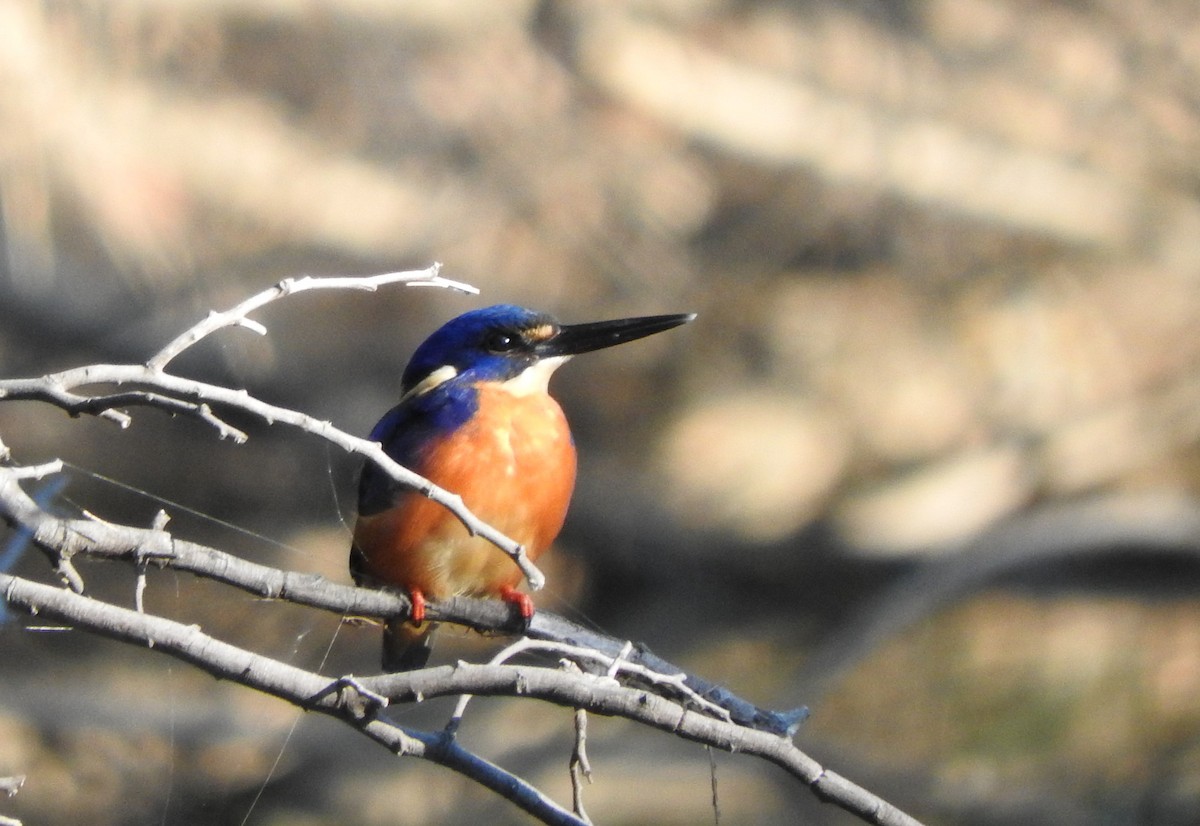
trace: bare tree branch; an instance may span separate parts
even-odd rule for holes
[[[149,528],[110,523],[93,516],[65,518],[50,514],[22,489],[21,481],[59,472],[60,461],[29,467],[12,466],[10,450],[0,441],[0,518],[26,536],[45,553],[67,589],[0,572],[0,593],[13,608],[176,657],[207,672],[345,722],[397,754],[440,763],[499,794],[547,824],[586,824],[579,779],[587,774],[585,713],[622,717],[714,748],[747,753],[771,762],[812,788],[816,795],[874,824],[914,826],[917,822],[873,794],[821,766],[790,742],[807,709],[780,712],[759,708],[726,690],[661,660],[643,646],[590,631],[545,611],[536,613],[527,626],[515,624],[510,607],[497,601],[456,598],[429,604],[428,617],[488,632],[521,632],[528,635],[485,666],[461,663],[399,674],[332,677],[301,669],[207,635],[199,628],[145,612],[140,598],[147,566],[154,565],[192,573],[257,595],[347,615],[388,618],[408,616],[412,606],[405,594],[336,584],[319,576],[271,568],[170,534],[167,514],[159,513]],[[513,556],[534,587],[541,587],[542,575],[528,562],[521,547],[476,518],[457,497],[390,460],[379,444],[357,438],[300,412],[271,405],[238,390],[177,377],[163,370],[175,357],[216,330],[235,325],[264,331],[248,314],[270,302],[299,291],[326,287],[368,289],[396,281],[470,289],[441,279],[434,268],[420,273],[395,273],[362,279],[305,279],[285,281],[223,313],[215,313],[175,339],[144,364],[92,365],[37,378],[0,380],[0,400],[32,399],[50,403],[74,415],[98,415],[127,426],[132,417],[116,407],[147,406],[196,416],[212,425],[220,436],[242,440],[246,435],[221,421],[211,406],[240,410],[268,423],[292,426],[373,461],[399,483],[415,489],[450,509],[466,526]],[[457,695],[528,697],[570,709],[578,727],[571,768],[575,779],[574,812],[553,801],[527,781],[463,748],[455,738],[462,708],[441,733],[403,728],[386,717],[391,705]],[[110,558],[130,563],[136,579],[134,610],[83,595],[84,583],[73,563],[78,558]],[[521,651],[555,655],[563,667],[508,663]],[[119,391],[93,394],[83,390],[93,385],[122,385]]]
[[[244,442],[247,434],[228,425],[213,413],[211,405],[240,410],[270,425],[293,426],[374,463],[399,484],[417,491],[451,511],[473,535],[481,536],[509,555],[521,570],[532,591],[544,587],[545,577],[529,558],[524,547],[474,515],[459,496],[436,485],[391,459],[379,443],[359,438],[304,413],[263,402],[242,391],[163,373],[162,366],[216,329],[241,323],[248,313],[272,301],[303,291],[322,288],[373,290],[386,283],[434,286],[473,291],[472,287],[439,277],[436,265],[426,270],[355,278],[334,277],[287,280],[223,313],[214,313],[169,344],[145,364],[95,364],[34,378],[0,380],[0,400],[37,400],[54,405],[74,416],[89,413],[127,427],[133,419],[117,406],[147,406],[196,417],[213,426],[221,437]],[[94,385],[132,385],[141,389],[103,394],[80,393],[78,389]]]
[[[584,821],[591,822],[583,803],[583,781],[592,782],[592,771],[586,748],[587,742],[587,711],[581,708],[575,708],[574,715],[575,739],[568,766],[572,788],[573,811]],[[578,666],[565,658],[561,663],[567,671],[579,671]]]
[[[0,795],[11,798],[19,791],[25,781],[25,775],[16,775],[14,776],[0,777]],[[1,815],[0,816],[0,826],[22,826],[21,820]]]
[[[48,514],[16,483],[19,469],[0,467],[0,518],[26,532],[57,568],[62,558],[88,557],[129,561],[140,567],[150,564],[184,571],[232,586],[264,598],[283,600],[344,615],[387,618],[408,616],[412,604],[404,593],[338,584],[317,575],[281,570],[245,560],[226,552],[174,537],[163,529],[119,525],[94,519],[67,519]],[[538,611],[526,627],[513,617],[510,606],[499,601],[460,597],[427,604],[428,617],[487,633],[511,633],[519,630],[534,639],[521,640],[496,658],[497,663],[520,651],[539,651],[565,656],[611,677],[622,674],[720,717],[777,734],[790,734],[807,715],[806,708],[779,712],[762,709],[720,687],[654,656],[648,649],[587,629],[548,611]]]
[[[289,278],[223,312],[213,311],[204,319],[169,343],[146,363],[151,370],[163,371],[168,363],[187,349],[217,330],[231,326],[242,326],[264,336],[268,332],[264,326],[248,317],[250,313],[274,301],[296,293],[317,289],[341,289],[374,291],[381,286],[399,283],[415,286],[430,286],[447,288],[470,294],[477,294],[478,290],[472,286],[443,278],[439,274],[441,265],[436,263],[423,271],[396,272],[362,277],[316,277]]]
[[[121,641],[145,645],[190,663],[211,674],[284,699],[300,707],[342,719],[393,752],[439,762],[490,788],[548,823],[583,823],[521,779],[461,749],[450,734],[416,732],[381,719],[379,704],[362,697],[386,697],[390,703],[413,703],[436,697],[461,695],[526,697],[609,716],[620,716],[705,745],[764,758],[810,786],[823,801],[831,802],[872,824],[914,826],[919,822],[849,780],[827,770],[783,737],[698,713],[681,704],[639,688],[622,685],[606,675],[574,674],[540,666],[459,664],[371,677],[328,678],[239,648],[204,634],[199,628],[120,607],[74,593],[7,574],[0,574],[0,589],[9,605],[42,617],[60,620]]]
[[[876,824],[912,824],[916,822],[869,792],[822,767],[780,735],[791,732],[804,712],[774,712],[756,708],[717,686],[690,675],[627,643],[585,630],[547,612],[537,612],[529,630],[550,641],[520,643],[521,650],[542,650],[569,657],[583,667],[575,673],[533,666],[459,664],[394,675],[328,678],[252,653],[207,636],[197,628],[0,573],[0,588],[10,605],[128,642],[144,644],[199,666],[210,673],[277,696],[305,708],[349,720],[366,735],[394,751],[436,761],[494,788],[479,777],[490,764],[454,745],[451,731],[433,736],[400,729],[376,717],[381,701],[410,703],[433,697],[461,695],[532,697],[574,709],[627,718],[714,747],[758,756],[778,765],[814,789],[819,796]],[[405,616],[410,604],[402,594],[340,585],[316,576],[268,568],[207,547],[175,538],[162,529],[125,526],[89,519],[64,519],[45,513],[19,486],[20,469],[0,468],[0,515],[50,554],[123,559],[136,565],[148,562],[212,578],[257,594],[342,613],[375,616]],[[430,617],[487,631],[503,631],[512,621],[508,607],[497,601],[458,599],[429,604]],[[566,810],[536,811],[541,792],[534,799],[513,801],[550,822],[583,822],[557,820]],[[593,647],[579,646],[574,638],[583,636]],[[512,781],[506,779],[499,788],[513,790]],[[522,787],[521,796],[537,792]]]
[[[471,753],[443,735],[411,730],[378,717],[376,704],[364,700],[353,678],[328,678],[234,646],[202,633],[199,627],[124,608],[64,590],[0,572],[0,590],[9,605],[40,617],[57,620],[124,642],[144,645],[199,667],[210,674],[279,697],[309,711],[316,711],[345,721],[376,742],[401,756],[409,755],[442,764],[505,797],[545,823],[579,825],[581,821],[519,777]]]

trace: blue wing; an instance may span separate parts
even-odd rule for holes
[[[439,439],[455,431],[472,417],[478,406],[478,393],[472,385],[451,380],[423,394],[404,401],[386,413],[371,431],[370,439],[381,443],[388,456],[400,464],[418,473],[423,473],[423,459],[429,448]],[[405,489],[372,463],[364,465],[359,484],[358,509],[360,515],[371,515],[390,508]]]

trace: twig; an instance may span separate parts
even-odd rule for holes
[[[583,781],[592,782],[592,772],[586,751],[587,729],[587,712],[581,708],[574,711],[575,741],[569,764],[569,769],[572,785],[573,808],[576,814],[584,821],[590,823],[590,819],[586,812],[583,802]]]
[[[491,659],[492,664],[504,663],[524,652],[548,653],[562,656],[575,663],[594,663],[606,668],[605,677],[617,683],[619,675],[635,677],[639,682],[656,688],[669,696],[678,696],[686,703],[713,716],[727,721],[732,719],[729,710],[703,697],[686,683],[688,674],[680,670],[670,674],[660,672],[628,659],[633,650],[633,642],[625,641],[616,657],[591,648],[571,644],[556,640],[538,640],[521,637]]]
[[[470,285],[442,278],[439,274],[441,265],[436,263],[425,270],[398,272],[359,277],[314,277],[288,278],[226,311],[212,311],[206,318],[175,338],[145,363],[153,371],[161,371],[177,356],[212,333],[226,327],[239,326],[265,336],[268,330],[260,323],[249,318],[249,314],[276,300],[301,292],[320,289],[359,290],[373,291],[382,286],[398,283],[448,288],[473,295],[479,291]]]
[[[717,766],[715,754],[711,746],[705,747],[709,759],[711,800],[715,826],[719,826],[721,814],[717,770]]]
[[[586,749],[587,737],[587,711],[578,707],[574,712],[575,739],[568,766],[572,787],[573,810],[583,820],[591,822],[583,803],[583,784],[585,779],[590,785],[592,781],[592,772]],[[576,663],[570,660],[564,659],[560,663],[564,670],[573,673],[583,673]]]
[[[14,776],[0,777],[0,794],[10,798],[16,795],[25,782],[25,775],[16,775]],[[0,826],[22,826],[21,820],[0,815]]]
[[[148,555],[143,553],[138,553],[136,559],[135,608],[140,613],[144,613],[144,595],[147,584]],[[156,514],[151,524],[151,532],[158,534],[164,533],[170,518],[164,509],[160,509]]]
[[[39,479],[62,472],[63,462],[59,459],[39,465],[10,467],[3,468],[3,472],[10,478],[16,480]]]
[[[197,418],[215,428],[219,437],[245,442],[248,434],[224,422],[212,409],[213,404],[246,412],[269,425],[282,424],[299,429],[374,463],[398,484],[417,491],[451,511],[471,534],[481,536],[507,554],[519,568],[533,591],[544,588],[545,577],[529,558],[524,547],[473,514],[458,495],[442,488],[390,459],[379,443],[359,438],[306,414],[260,401],[244,391],[171,375],[163,369],[181,353],[215,331],[229,326],[243,326],[265,333],[262,325],[247,318],[249,313],[285,296],[316,289],[374,290],[391,283],[448,288],[470,293],[477,292],[472,286],[440,277],[437,264],[425,270],[393,273],[372,276],[287,279],[223,312],[214,312],[169,343],[144,364],[95,364],[34,378],[0,380],[0,400],[38,400],[58,407],[73,416],[93,415],[110,420],[124,428],[130,425],[133,417],[117,407],[147,406]],[[131,385],[132,389],[102,394],[82,394],[78,389],[96,384]]]

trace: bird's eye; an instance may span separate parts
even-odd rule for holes
[[[486,348],[493,352],[507,352],[516,348],[520,345],[521,341],[520,337],[512,333],[501,331],[494,331],[489,333],[485,343]]]

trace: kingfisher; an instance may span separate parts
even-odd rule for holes
[[[562,408],[547,392],[552,373],[573,356],[645,337],[690,322],[695,314],[673,314],[564,325],[550,315],[514,305],[497,305],[466,312],[443,325],[417,348],[402,375],[400,401],[379,420],[370,435],[393,460],[459,496],[474,514],[522,545],[533,562],[549,548],[564,522],[576,475],[576,451]],[[370,462],[360,473],[357,517],[350,554],[350,572],[358,584],[403,589],[411,599],[410,617],[385,624],[382,663],[387,672],[420,669],[428,660],[435,623],[425,620],[425,602],[455,596],[498,597],[513,604],[524,622],[532,618],[534,607],[529,595],[518,590],[522,574],[510,557],[484,539],[470,534],[453,513],[419,493],[400,485]]]

